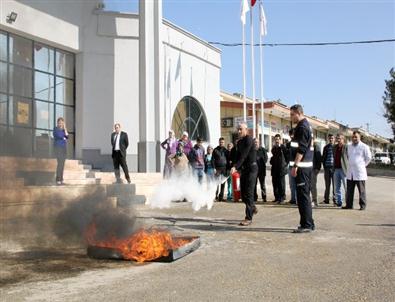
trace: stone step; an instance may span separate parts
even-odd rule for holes
[[[2,176],[0,176],[1,177],[0,184],[0,189],[3,188],[13,188],[15,189],[19,187],[23,187],[24,185],[24,179],[22,178],[5,178]]]
[[[65,177],[64,182],[64,184],[67,185],[85,185],[100,184],[104,184],[102,183],[101,183],[100,179],[91,178],[81,179],[66,179]]]
[[[75,171],[65,170],[63,174],[63,176],[64,180],[73,179],[96,179],[90,174],[89,170],[83,169],[85,170],[79,171]]]

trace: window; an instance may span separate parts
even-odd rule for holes
[[[74,111],[75,101],[74,64],[75,60],[74,54],[22,37],[0,30],[0,131],[2,143],[6,139],[8,144],[2,144],[0,148],[0,154],[23,156],[30,156],[51,157],[53,148],[52,132],[56,122],[56,118],[61,116],[65,118],[66,124],[71,138],[68,143],[68,157],[74,157],[75,124]]]
[[[22,37],[18,36],[10,35],[9,38],[9,54],[10,56],[9,61],[12,63],[20,65],[27,67],[32,67],[32,41]]]
[[[172,123],[172,129],[175,131],[176,137],[181,137],[183,131],[188,131],[190,140],[196,140],[197,137],[201,137],[205,141],[209,141],[209,136],[206,118],[203,110],[200,105],[196,99],[190,96],[186,96],[179,102],[174,113]]]

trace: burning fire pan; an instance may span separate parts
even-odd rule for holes
[[[172,262],[181,258],[189,254],[199,248],[201,243],[200,238],[196,236],[197,237],[175,237],[175,239],[180,239],[188,241],[187,243],[177,248],[169,250],[169,254],[167,256],[163,256],[150,261],[153,262]],[[124,260],[128,260],[123,257],[122,253],[119,249],[115,248],[101,247],[97,246],[89,245],[87,249],[87,253],[88,257],[96,259],[107,259]]]

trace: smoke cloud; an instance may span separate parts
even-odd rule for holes
[[[167,208],[171,207],[172,202],[177,202],[186,201],[191,203],[191,206],[194,211],[199,211],[200,209],[205,207],[209,210],[213,207],[216,189],[219,184],[227,179],[221,176],[221,177],[212,181],[209,181],[205,178],[202,184],[198,182],[197,178],[189,174],[186,176],[173,176],[169,179],[162,181],[149,199],[149,203],[152,208]]]

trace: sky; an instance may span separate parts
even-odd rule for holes
[[[264,98],[270,100],[278,100],[287,105],[302,104],[306,114],[329,120],[335,120],[351,127],[361,127],[386,137],[392,137],[392,130],[383,115],[382,97],[385,89],[385,80],[389,78],[389,70],[395,66],[395,42],[390,43],[333,46],[263,47],[264,67]],[[395,39],[395,0],[263,0],[268,32],[264,39],[264,43],[305,43],[355,41],[391,39]],[[163,17],[206,41],[217,41],[227,43],[237,43],[242,41],[242,29],[240,19],[240,0],[163,0]],[[222,51],[221,90],[230,93],[243,91],[242,70],[242,48],[218,46]],[[125,12],[138,12],[138,0],[106,0],[106,9]],[[259,46],[255,49],[256,98],[260,98],[259,57]],[[247,96],[252,96],[250,47],[247,47]],[[259,41],[259,21],[257,3],[254,7],[254,43]],[[246,42],[250,42],[250,24],[248,15],[246,27]]]

